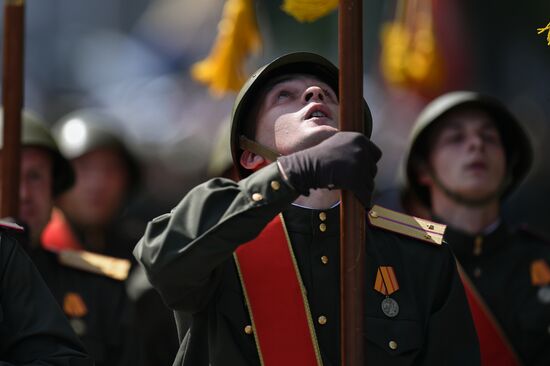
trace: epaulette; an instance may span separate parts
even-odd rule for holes
[[[371,225],[388,231],[397,233],[433,244],[437,245],[441,245],[443,241],[443,236],[447,225],[441,224],[404,214],[376,205],[368,212],[368,218]]]
[[[0,228],[15,230],[15,231],[22,232],[24,231],[24,228],[21,226],[13,222],[2,219],[1,221],[0,219]]]
[[[131,264],[129,260],[125,259],[112,257],[82,250],[63,250],[58,252],[58,259],[61,264],[84,271],[102,275],[117,280],[123,281],[127,278]]]
[[[535,229],[527,224],[519,224],[515,229],[520,232],[526,234],[532,238],[536,239],[546,244],[550,244],[550,238],[546,235],[540,231]]]

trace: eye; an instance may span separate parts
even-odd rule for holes
[[[331,99],[332,101],[337,102],[337,98],[335,94],[331,89],[325,88],[323,90],[324,95]]]
[[[486,130],[482,132],[481,137],[485,142],[495,144],[500,143],[500,137],[499,133],[495,130]]]
[[[291,97],[292,95],[293,94],[289,91],[285,89],[281,89],[283,90],[278,91],[276,95],[276,99],[279,101],[284,100]]]

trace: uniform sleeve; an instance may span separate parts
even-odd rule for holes
[[[439,293],[435,301],[434,306],[429,322],[425,345],[423,348],[422,365],[443,365],[454,366],[469,365],[473,366],[480,365],[480,355],[478,338],[466,297],[464,289],[459,277],[456,265],[456,261],[449,248],[440,248],[448,251],[448,257],[447,266],[441,272],[441,277],[439,287]]]
[[[19,365],[87,366],[93,364],[86,355],[83,347],[71,328],[40,275],[30,260],[15,241],[4,233],[0,233],[0,286],[0,366]]]
[[[292,202],[298,195],[282,178],[275,162],[237,183],[226,179],[214,179],[191,190],[172,211],[153,220],[148,225],[145,233],[134,250],[135,257],[143,265],[152,284],[161,294],[166,304],[173,309],[193,313],[203,309],[214,292],[219,281],[221,265],[231,258],[233,251],[240,245],[255,238],[272,218]]]

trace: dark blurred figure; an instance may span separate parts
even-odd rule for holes
[[[44,283],[39,273],[10,232],[13,225],[0,221],[0,365],[7,366],[14,365],[75,366],[90,366],[94,363],[89,359],[82,345],[70,327],[61,310]]]
[[[67,317],[75,332],[81,339],[98,366],[134,365],[132,340],[130,336],[128,300],[126,296],[124,282],[119,280],[126,277],[124,267],[118,268],[114,265],[116,259],[84,252],[63,250],[53,251],[44,249],[40,242],[41,234],[51,215],[54,198],[71,187],[74,182],[74,175],[70,163],[61,156],[53,138],[41,120],[30,112],[24,112],[22,120],[22,141],[19,219],[28,226],[30,233],[22,240],[25,248]]]
[[[56,140],[63,155],[71,161],[76,173],[76,185],[56,201],[62,210],[55,215],[49,225],[44,238],[48,246],[59,247],[74,247],[124,258],[132,258],[131,251],[144,230],[144,226],[135,228],[133,219],[125,212],[140,183],[140,171],[138,163],[124,143],[113,130],[120,123],[106,113],[93,110],[79,110],[69,114],[56,123],[53,129]],[[159,294],[153,290],[141,269],[137,265],[133,270],[127,282],[127,293],[132,302],[131,322],[137,346],[134,351],[137,356],[137,365],[169,365],[178,349],[178,338],[173,313],[163,304]]]
[[[122,141],[111,129],[119,124],[114,118],[101,112],[93,110],[81,110],[70,113],[55,124],[53,133],[62,155],[70,161],[75,171],[76,184],[55,201],[62,211],[55,213],[44,235],[44,243],[49,248],[66,248],[83,249],[123,258],[131,258],[131,251],[141,233],[134,229],[128,230],[127,226],[129,222],[124,215],[129,200],[139,185],[139,170],[137,162],[132,156]]]
[[[442,96],[430,103],[419,116],[412,131],[406,162],[406,178],[408,183],[405,193],[409,209],[428,208],[435,219],[448,225],[444,239],[451,245],[462,268],[462,277],[468,296],[480,341],[483,365],[550,365],[550,242],[524,229],[512,229],[501,217],[501,203],[526,176],[533,161],[531,144],[521,124],[502,104],[490,97],[470,92],[453,92]]]

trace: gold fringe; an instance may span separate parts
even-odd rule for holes
[[[549,23],[543,28],[539,28],[537,29],[538,33],[536,34],[540,34],[546,31],[548,31],[547,39],[549,47],[550,45],[550,23]]]
[[[338,6],[339,0],[284,0],[282,7],[282,10],[292,16],[297,20],[301,22],[312,22],[326,15],[335,10]]]
[[[191,73],[193,78],[209,86],[210,92],[215,96],[221,96],[229,91],[238,91],[247,79],[244,69],[245,58],[251,53],[259,51],[261,44],[261,38],[256,21],[253,5],[253,0],[227,0],[224,7],[222,20],[218,23],[218,34],[213,47],[208,57],[192,66]]]

